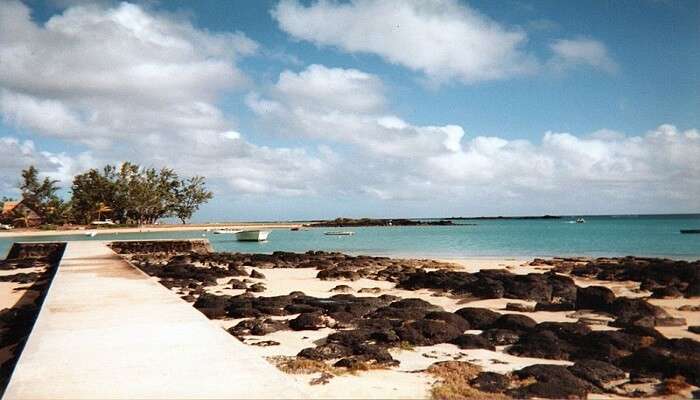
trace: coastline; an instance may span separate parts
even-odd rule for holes
[[[60,230],[32,230],[20,229],[5,231],[0,231],[0,238],[15,237],[59,236],[66,235],[80,235],[86,232],[95,232],[99,235],[103,234],[126,233],[160,233],[164,232],[197,231],[208,229],[288,229],[296,227],[301,227],[301,223],[286,222],[274,223],[242,222],[236,223],[185,224],[159,225],[148,225],[140,227],[108,228],[94,228],[86,227],[82,229]]]
[[[695,218],[677,218],[600,218],[584,224],[572,224],[549,220],[535,221],[487,221],[474,226],[406,226],[341,228],[356,232],[352,237],[323,236],[324,231],[337,229],[323,227],[309,228],[306,221],[235,221],[216,223],[149,225],[140,227],[98,228],[43,230],[20,230],[0,231],[0,252],[12,241],[67,240],[100,240],[179,239],[208,237],[217,251],[269,253],[275,251],[304,252],[311,250],[337,251],[349,254],[413,258],[452,259],[514,259],[560,257],[622,257],[629,256],[677,259],[690,261],[700,259],[699,235],[680,235],[679,229],[698,225]],[[221,228],[273,230],[270,240],[259,245],[237,243],[225,235],[216,235],[207,231]],[[98,237],[84,236],[94,231]],[[304,227],[296,232],[289,231],[295,227]]]

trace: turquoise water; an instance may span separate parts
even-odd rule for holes
[[[568,218],[556,220],[474,220],[454,221],[459,224],[473,224],[477,225],[401,227],[342,228],[356,232],[354,236],[344,237],[326,236],[322,233],[335,228],[317,228],[304,231],[274,230],[266,243],[237,242],[232,235],[217,235],[204,231],[120,234],[108,233],[91,238],[84,235],[67,235],[63,236],[0,238],[0,254],[3,258],[13,241],[111,240],[156,239],[179,238],[200,238],[205,234],[217,251],[260,252],[267,253],[278,250],[301,252],[309,250],[341,251],[352,254],[411,256],[438,258],[566,256],[660,256],[681,259],[700,259],[700,235],[680,234],[679,229],[700,228],[700,214],[687,215],[644,216],[632,217],[628,216],[616,217],[612,216],[586,217],[587,224],[568,223]]]

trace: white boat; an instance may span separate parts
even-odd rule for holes
[[[85,236],[94,237],[97,235],[97,232],[85,232],[84,234]]]
[[[103,220],[96,220],[91,222],[91,225],[99,226],[100,225],[117,225],[110,219],[107,219]]]
[[[323,235],[336,236],[349,236],[354,235],[354,232],[348,231],[328,231],[323,233],[325,234]]]
[[[236,230],[228,228],[223,228],[225,229],[221,229],[215,230],[212,232],[215,234],[236,234],[242,231],[240,230]]]
[[[578,223],[584,223],[586,222],[585,219],[581,218],[577,218],[575,222]]]
[[[271,231],[257,230],[244,230],[236,232],[236,239],[239,241],[266,241]]]

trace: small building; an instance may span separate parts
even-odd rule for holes
[[[21,201],[6,201],[3,205],[2,213],[3,219],[8,219],[8,217],[15,217],[11,220],[13,225],[20,226],[31,227],[41,225],[42,219],[40,215]]]

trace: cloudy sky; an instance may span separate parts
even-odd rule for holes
[[[16,197],[19,170],[33,164],[50,177],[60,180],[66,194],[72,175],[103,164],[133,161],[146,166],[171,166],[184,175],[206,175],[216,198],[199,213],[197,220],[326,218],[340,216],[406,217],[417,216],[700,212],[700,4],[696,1],[461,1],[457,0],[247,1],[154,1],[0,0],[0,195]]]

